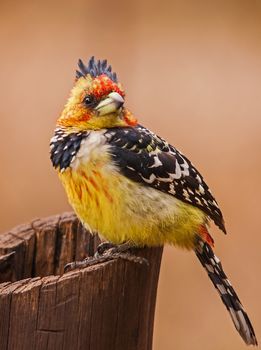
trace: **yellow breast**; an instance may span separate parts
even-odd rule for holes
[[[112,161],[107,146],[101,142],[102,136],[100,135],[88,140],[88,144],[82,145],[77,158],[73,162],[70,168],[59,174],[68,196],[70,203],[85,226],[92,231],[97,232],[107,240],[117,244],[126,241],[131,241],[137,245],[161,245],[167,243],[176,244],[188,248],[193,248],[195,234],[199,226],[206,221],[206,215],[199,209],[184,203],[172,196],[150,187],[134,182],[122,175]]]

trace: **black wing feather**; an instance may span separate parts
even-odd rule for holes
[[[199,208],[209,216],[222,231],[226,233],[223,217],[218,205],[201,175],[188,159],[175,148],[161,138],[139,124],[137,127],[123,128],[113,128],[108,130],[105,134],[111,147],[111,154],[123,174],[132,180],[154,188],[163,192],[168,193],[183,201]]]

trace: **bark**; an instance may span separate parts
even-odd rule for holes
[[[0,236],[0,296],[0,350],[28,350],[32,349],[43,350],[61,349],[66,350],[78,349],[101,350],[152,350],[153,327],[157,286],[162,252],[162,248],[146,248],[137,250],[137,255],[144,257],[149,261],[149,266],[119,259],[62,274],[64,265],[69,262],[93,255],[99,242],[98,237],[90,235],[82,226],[73,213],[66,213],[61,215],[35,220],[28,224],[20,226]]]

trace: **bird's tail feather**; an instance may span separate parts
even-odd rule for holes
[[[220,260],[216,257],[212,249],[208,243],[204,242],[199,238],[197,246],[195,252],[199,260],[207,272],[209,277],[217,290],[224,304],[229,312],[233,322],[237,330],[247,345],[257,345],[257,341],[253,327],[237,295],[223,270]]]

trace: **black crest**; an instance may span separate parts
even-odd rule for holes
[[[76,70],[76,79],[79,79],[80,77],[84,77],[88,74],[89,74],[94,78],[103,74],[107,75],[110,79],[116,83],[118,83],[117,77],[116,73],[112,72],[112,69],[110,65],[108,67],[107,62],[107,60],[95,60],[94,56],[92,56],[88,63],[85,65],[81,59],[79,59],[78,64],[79,70]]]

